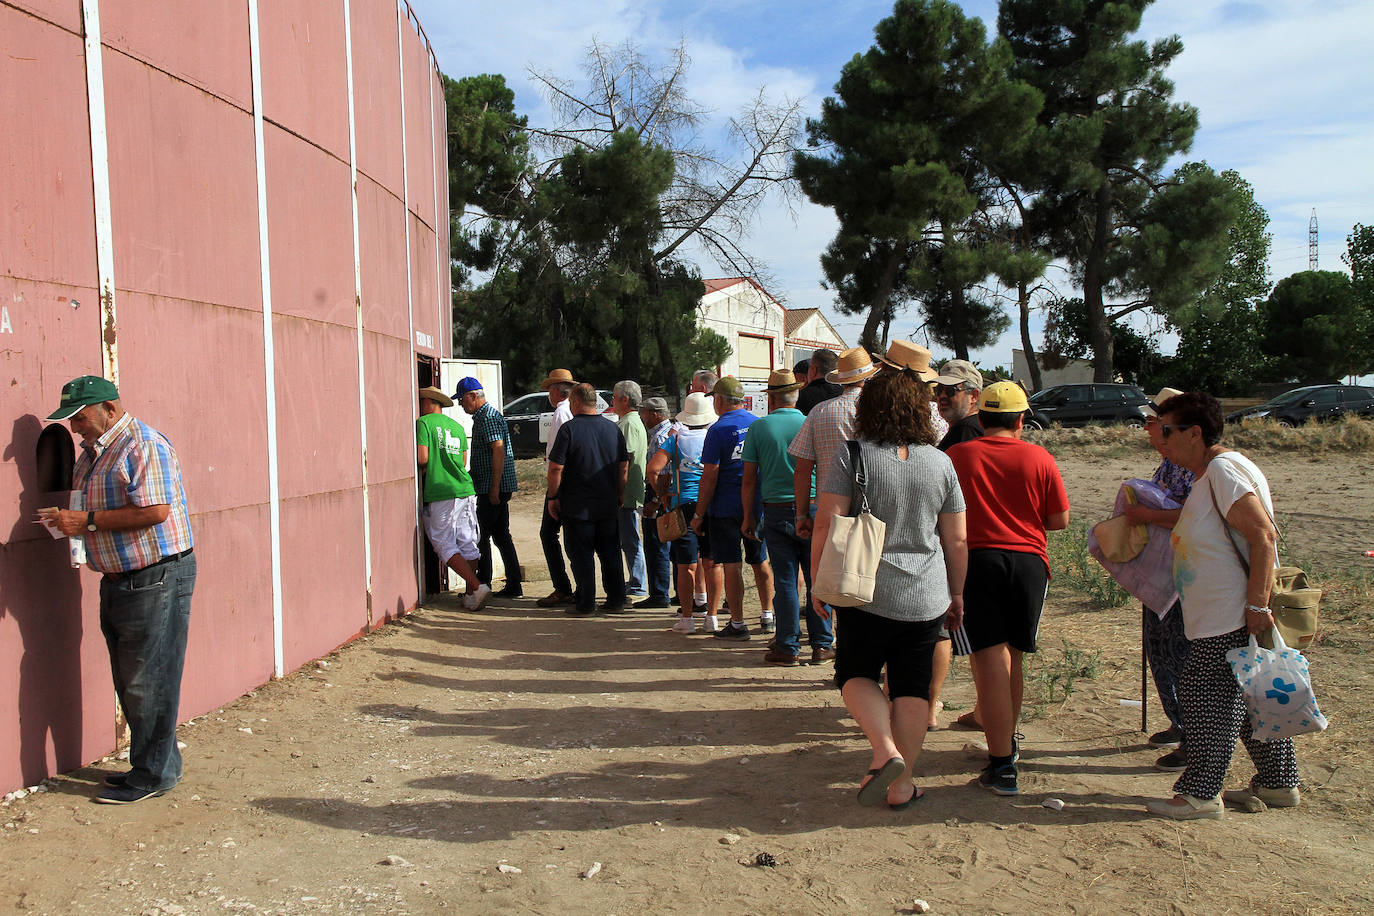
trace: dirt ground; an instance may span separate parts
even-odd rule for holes
[[[1140,696],[1139,606],[1100,611],[1052,587],[1040,654],[1033,669],[1019,799],[997,798],[971,783],[980,764],[975,732],[944,729],[931,733],[917,770],[928,797],[906,812],[859,808],[852,797],[869,755],[830,682],[831,667],[776,668],[762,665],[763,639],[730,648],[671,633],[665,611],[583,620],[536,608],[529,598],[466,614],[445,598],[295,674],[183,727],[186,779],[171,795],[126,808],[91,804],[99,778],[120,766],[111,760],[53,781],[51,790],[0,807],[0,911],[64,914],[335,913],[901,913],[923,898],[935,913],[1065,912],[1072,913],[1364,913],[1373,907],[1369,608],[1328,624],[1328,644],[1310,653],[1313,677],[1332,728],[1298,741],[1305,787],[1302,807],[1183,825],[1148,817],[1142,799],[1168,795],[1171,777],[1153,770],[1138,711],[1119,702]],[[1374,545],[1374,489],[1367,455],[1303,458],[1261,455],[1296,551],[1342,563]],[[1146,475],[1155,463],[1142,448],[1117,457],[1060,458],[1078,517],[1100,519],[1122,477]],[[532,598],[548,590],[537,540],[538,495],[526,492],[516,503],[516,525]],[[1087,655],[1098,660],[1065,699],[1045,695],[1046,674]],[[947,722],[973,702],[967,667],[957,663],[947,690]],[[1230,784],[1242,785],[1252,772],[1240,751]],[[1151,730],[1165,722],[1151,695]],[[1050,796],[1064,801],[1062,813],[1040,805]],[[752,864],[765,851],[777,867]]]

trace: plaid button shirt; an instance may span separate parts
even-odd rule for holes
[[[98,511],[135,506],[169,505],[170,511],[165,522],[148,527],[123,531],[101,530],[84,534],[90,567],[104,573],[132,572],[192,548],[193,542],[186,499],[175,449],[163,435],[127,413],[92,445],[81,444],[82,452],[73,470],[74,489],[81,492],[84,510]]]
[[[798,459],[814,461],[817,479],[821,481],[832,463],[833,455],[855,436],[855,423],[858,400],[862,391],[862,385],[847,386],[840,396],[821,403],[814,407],[788,449],[789,454]]]
[[[499,489],[502,493],[514,492],[518,489],[513,451],[507,423],[503,415],[489,401],[472,414],[473,423],[470,452],[470,473],[477,493],[484,496],[490,491],[492,474],[492,443],[504,440],[505,457]]]

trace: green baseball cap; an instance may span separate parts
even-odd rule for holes
[[[744,398],[744,391],[741,383],[734,377],[727,376],[719,379],[715,385],[712,394],[719,395],[732,399],[741,400]]]
[[[64,420],[69,418],[85,406],[116,400],[120,397],[117,387],[106,379],[95,376],[82,376],[70,381],[62,388],[59,408],[47,417],[48,421]]]

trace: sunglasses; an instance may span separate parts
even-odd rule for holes
[[[962,383],[957,385],[938,384],[935,386],[937,395],[952,396],[962,391],[967,390]]]
[[[1172,432],[1184,430],[1197,426],[1197,424],[1161,424],[1160,427],[1163,437],[1167,439]]]

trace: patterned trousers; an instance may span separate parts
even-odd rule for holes
[[[1177,601],[1162,619],[1150,607],[1143,608],[1143,631],[1147,656],[1153,680],[1164,712],[1173,726],[1183,732],[1183,719],[1177,695],[1178,685],[1188,653],[1189,643],[1185,634],[1181,604]],[[1186,756],[1186,731],[1179,751]]]
[[[1300,780],[1293,745],[1290,739],[1268,742],[1254,740],[1240,687],[1225,656],[1227,651],[1249,644],[1249,633],[1243,628],[1223,635],[1192,640],[1178,686],[1178,693],[1188,745],[1187,768],[1174,785],[1174,792],[1208,800],[1220,794],[1238,737],[1242,741],[1257,770],[1256,784],[1268,788],[1298,787]]]

